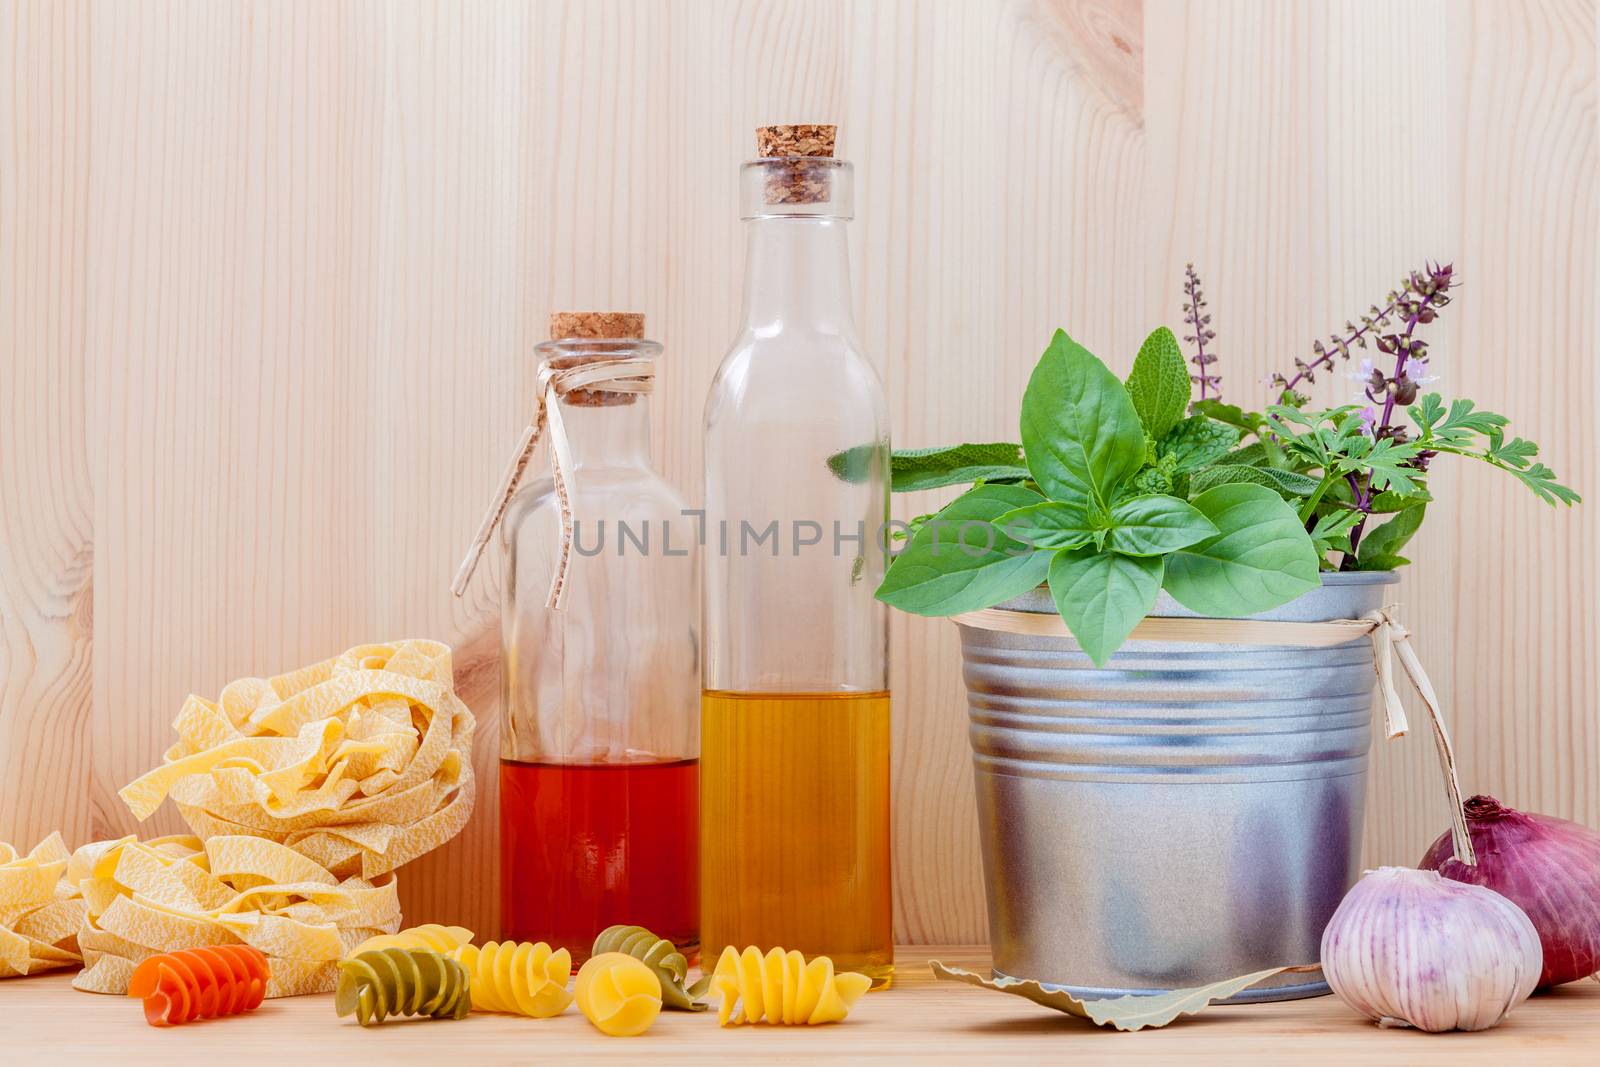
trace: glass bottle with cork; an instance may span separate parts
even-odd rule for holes
[[[615,923],[642,924],[693,958],[698,950],[698,561],[687,503],[651,466],[649,404],[661,345],[644,339],[642,314],[597,312],[553,314],[550,341],[540,344],[538,415],[526,433],[457,585],[460,590],[498,517],[506,559],[502,615],[503,687],[500,792],[501,939],[546,941],[583,962],[600,930]],[[547,441],[551,473],[517,490],[517,484],[541,437]]]
[[[852,167],[833,156],[833,126],[763,126],[757,136],[760,157],[741,168],[741,198],[748,235],[743,327],[714,379],[706,407],[705,646],[702,681],[702,946],[708,960],[727,946],[780,947],[831,956],[836,967],[868,974],[877,986],[889,983],[893,968],[890,854],[890,728],[886,609],[873,597],[886,565],[890,449],[886,403],[878,375],[862,352],[853,321],[845,224],[852,216]]]

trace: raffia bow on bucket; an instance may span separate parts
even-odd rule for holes
[[[1402,669],[1428,710],[1451,807],[1453,845],[1456,857],[1471,866],[1476,860],[1465,818],[1452,747],[1436,693],[1410,641],[1410,633],[1396,618],[1397,605],[1389,605],[1355,619],[1303,622],[1177,617],[1146,617],[1130,633],[1129,641],[1143,641],[1313,648],[1324,648],[1347,644],[1364,636],[1371,639],[1375,674],[1383,699],[1386,735],[1390,741],[1407,733],[1410,726],[1395,683],[1394,656],[1398,655]],[[1067,637],[1070,633],[1060,615],[990,608],[958,615],[953,620],[962,625],[1026,636]]]
[[[575,526],[571,495],[574,466],[558,400],[579,390],[594,389],[610,393],[650,393],[654,387],[654,366],[652,360],[640,358],[616,358],[564,367],[542,366],[539,372],[538,404],[533,419],[524,431],[495,496],[452,583],[452,591],[457,598],[463,594],[494,531],[503,518],[540,440],[548,433],[551,471],[561,528],[559,555],[546,606],[559,610],[564,604]]]

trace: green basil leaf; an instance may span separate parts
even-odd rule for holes
[[[1057,552],[1049,568],[1049,586],[1055,603],[1069,630],[1097,667],[1102,666],[1154,604],[1162,583],[1163,563],[1160,557],[1138,558],[1087,548]]]
[[[1011,538],[1042,548],[1054,549],[1079,547],[1092,539],[1096,531],[1087,508],[1081,504],[1047,501],[1012,510],[994,520],[994,525]]]
[[[1190,471],[1223,458],[1240,440],[1240,431],[1236,428],[1199,415],[1181,421],[1159,444],[1158,453],[1173,472]]]
[[[1168,556],[1164,581],[1166,589],[1183,605],[1204,616],[1233,617],[1267,611],[1319,586],[1318,559],[1314,548],[1295,511],[1270,489],[1253,483],[1219,485],[1200,494],[1191,501],[1219,530],[1215,536],[1179,550]]]
[[[1045,501],[1040,494],[1016,485],[985,485],[969,490],[920,526],[906,548],[892,561],[876,595],[880,600],[915,615],[944,616],[989,607],[1033,589],[1046,579],[1051,555],[1008,537],[992,525],[994,519],[1014,509]]]
[[[969,443],[954,446],[894,451],[891,457],[892,490],[898,492],[912,491],[985,481],[1020,480],[1028,477],[1028,470],[1023,460],[1021,446],[1014,443]],[[836,461],[856,450],[830,457],[829,467],[834,469]],[[834,472],[843,477],[839,469]]]
[[[1145,464],[1145,435],[1137,414],[1121,382],[1092,354],[1058,329],[1030,378],[1021,409],[1021,437],[1029,469],[1040,488],[1052,499],[1069,500],[1086,497],[1103,505],[1114,497],[1116,488]]]
[[[1131,556],[1157,556],[1195,543],[1217,534],[1217,527],[1199,510],[1185,501],[1167,495],[1146,495],[1123,501],[1113,508],[1111,514],[1112,526],[1107,543],[1107,548]]]
[[[1393,571],[1412,562],[1406,557],[1390,554],[1383,554],[1370,557],[1358,558],[1355,570],[1361,571]]]
[[[1419,529],[1426,512],[1425,503],[1399,511],[1393,518],[1373,529],[1366,530],[1358,545],[1357,554],[1359,565],[1386,556],[1396,556]],[[1377,569],[1393,569],[1386,566]],[[1362,565],[1359,569],[1369,569]]]
[[[1192,414],[1205,416],[1238,428],[1243,432],[1254,433],[1265,422],[1265,417],[1259,412],[1246,411],[1237,405],[1227,404],[1213,398],[1207,398],[1194,402],[1190,409]]]
[[[1146,432],[1157,440],[1164,438],[1183,417],[1189,403],[1191,387],[1188,371],[1176,338],[1168,327],[1159,327],[1149,335],[1139,350],[1126,383],[1126,390]]]

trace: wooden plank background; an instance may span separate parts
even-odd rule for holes
[[[639,308],[667,349],[655,444],[667,476],[698,493],[701,398],[736,322],[743,252],[734,179],[762,121],[835,121],[858,176],[853,262],[860,327],[887,380],[898,445],[1011,437],[1025,376],[1057,324],[1123,370],[1150,326],[1178,323],[1181,268],[1194,259],[1207,283],[1227,397],[1262,402],[1262,382],[1429,257],[1455,261],[1465,284],[1433,336],[1441,387],[1506,412],[1591,504],[1557,514],[1493,471],[1440,463],[1430,517],[1398,595],[1453,721],[1465,784],[1529,808],[1600,824],[1597,356],[1596,10],[1592,0],[1515,3],[1107,0],[804,2],[129,2],[0,0],[0,838],[27,844],[57,827],[74,843],[134,828],[114,790],[157,759],[183,696],[323,658],[359,641],[423,634],[457,643],[487,771],[497,738],[497,559],[459,603],[446,586],[531,402],[532,351],[552,307]],[[896,934],[913,942],[975,942],[985,935],[956,640],[948,622],[894,619]],[[410,917],[494,929],[494,775],[483,775],[479,814],[463,837],[402,875]],[[1446,821],[1431,752],[1418,738],[1376,752],[1367,852],[1373,862],[1411,862]],[[1341,402],[1354,388],[1340,373],[1318,385],[1318,399]],[[902,517],[927,509],[933,495],[896,501]]]

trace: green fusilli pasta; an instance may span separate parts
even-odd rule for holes
[[[362,1027],[381,1023],[389,1016],[430,1016],[434,1018],[463,1019],[471,1009],[470,975],[460,962],[431,950],[390,948],[366,951],[341,961],[335,1004],[338,1016],[355,1015]]]
[[[601,932],[594,943],[592,955],[608,952],[621,952],[637,958],[650,967],[660,981],[664,1006],[678,1010],[695,1011],[707,1010],[708,1005],[695,999],[707,983],[697,983],[693,989],[684,988],[688,967],[687,959],[672,943],[639,926],[614,925]]]

